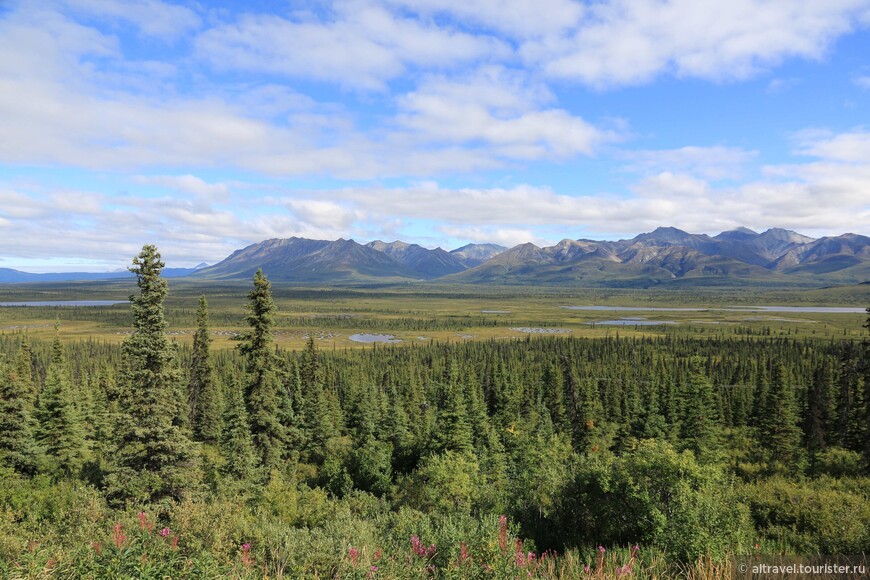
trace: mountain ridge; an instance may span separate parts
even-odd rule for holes
[[[307,284],[400,283],[435,281],[446,283],[641,287],[668,283],[693,284],[797,284],[810,285],[863,283],[870,280],[870,237],[849,233],[815,239],[791,230],[771,228],[760,233],[744,227],[711,235],[690,233],[674,227],[660,227],[629,239],[614,240],[565,239],[551,246],[540,247],[530,242],[507,248],[494,244],[468,244],[450,251],[439,248],[429,249],[399,240],[388,242],[377,240],[362,244],[351,239],[315,240],[297,237],[268,239],[236,250],[215,265],[190,269],[165,269],[166,277],[183,276],[198,279],[226,280],[248,278],[261,268],[271,280]],[[16,282],[111,279],[129,276],[126,272],[109,273],[31,274],[0,268],[0,282]]]

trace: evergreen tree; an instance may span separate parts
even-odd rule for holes
[[[40,394],[35,412],[36,424],[36,438],[50,463],[49,471],[59,475],[70,476],[78,475],[88,455],[85,437],[85,431],[79,411],[76,407],[71,387],[71,383],[59,338],[55,336],[51,362],[48,368],[44,388]]]
[[[217,442],[221,433],[221,408],[220,393],[214,372],[210,354],[210,348],[211,338],[209,333],[208,308],[205,296],[201,296],[197,313],[197,330],[194,336],[189,388],[189,406],[194,438],[200,441],[211,443]]]
[[[277,363],[273,348],[272,328],[274,324],[274,313],[276,309],[272,299],[270,283],[261,270],[257,270],[253,278],[254,288],[249,294],[248,313],[246,321],[252,329],[245,334],[239,348],[246,359],[247,382],[246,395],[246,406],[255,449],[265,473],[279,466],[285,453],[286,429],[281,419],[283,407],[281,397],[286,395],[276,372]]]
[[[699,356],[693,356],[689,362],[689,372],[684,394],[684,411],[681,434],[684,447],[691,450],[700,458],[707,456],[718,449],[718,431],[716,423],[716,411],[712,385],[705,371],[703,359]]]
[[[120,421],[115,434],[117,447],[113,455],[107,482],[109,496],[116,500],[157,501],[165,499],[178,499],[196,483],[194,472],[194,457],[191,442],[176,419],[186,411],[181,410],[178,395],[182,383],[174,346],[167,338],[163,303],[168,290],[167,282],[160,276],[164,266],[154,245],[145,245],[130,269],[136,276],[140,294],[130,298],[134,322],[134,332],[122,345],[122,367],[119,398]]]
[[[226,405],[222,420],[223,428],[220,441],[221,451],[225,461],[221,469],[225,475],[240,480],[250,480],[254,478],[257,460],[249,426],[249,422],[242,394],[242,390],[237,381],[232,380],[227,390]]]
[[[436,426],[435,451],[440,452],[450,450],[469,453],[473,450],[472,440],[472,431],[468,416],[467,405],[463,391],[459,385],[458,366],[454,359],[449,366],[448,384],[444,388],[443,403],[438,415]]]
[[[23,474],[33,474],[36,470],[38,453],[33,433],[30,399],[31,395],[30,386],[20,379],[12,366],[0,360],[0,466],[9,467]]]
[[[797,467],[802,433],[798,424],[798,414],[794,391],[783,364],[776,365],[765,403],[759,431],[761,446],[766,451],[774,469],[779,470],[794,471]]]
[[[807,402],[804,421],[805,445],[812,456],[826,448],[830,442],[830,433],[835,411],[835,403],[833,395],[833,390],[835,381],[833,368],[829,361],[826,361],[815,370],[812,383],[807,394]]]

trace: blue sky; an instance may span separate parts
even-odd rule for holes
[[[809,235],[870,234],[870,0],[807,0],[802,2],[669,0],[535,0],[374,0],[267,2],[124,0],[13,0],[0,3],[0,265],[29,271],[108,270],[124,267],[144,243],[156,243],[171,267],[216,262],[238,248],[270,237],[397,239],[450,249],[471,242],[551,244],[565,238],[619,239],[666,225],[711,235],[735,227],[786,227]]]

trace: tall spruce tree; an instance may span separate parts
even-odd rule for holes
[[[197,330],[194,336],[189,387],[189,405],[194,438],[199,441],[210,443],[216,443],[221,436],[221,413],[222,407],[220,390],[216,380],[210,354],[210,343],[208,306],[205,296],[201,296],[197,312]]]
[[[281,419],[283,408],[281,397],[286,395],[276,372],[277,361],[274,353],[272,330],[276,308],[272,298],[270,283],[262,271],[258,269],[253,278],[254,288],[249,294],[247,322],[251,328],[244,336],[239,348],[246,359],[247,383],[245,398],[252,436],[257,455],[266,473],[280,465],[286,450],[286,431]]]
[[[765,403],[765,408],[759,428],[760,442],[768,454],[772,470],[796,471],[799,456],[801,439],[802,435],[798,422],[798,413],[794,390],[783,364],[777,364],[775,368]]]
[[[714,395],[711,382],[704,367],[704,361],[701,357],[696,355],[689,360],[689,370],[684,392],[684,413],[681,428],[681,435],[684,447],[692,451],[700,458],[709,458],[710,454],[718,450],[718,436],[717,415]]]
[[[140,295],[130,297],[135,331],[122,344],[122,369],[119,384],[120,420],[115,432],[116,448],[107,478],[107,493],[112,500],[155,501],[180,498],[196,484],[194,453],[191,442],[177,420],[178,416],[187,412],[179,409],[181,377],[174,344],[170,343],[165,331],[167,326],[164,315],[164,301],[169,287],[161,275],[164,265],[155,246],[145,245],[130,269],[136,276]]]

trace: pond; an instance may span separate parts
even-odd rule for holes
[[[57,301],[34,301],[12,302],[0,302],[0,307],[87,307],[110,306],[117,304],[124,304],[130,302],[127,300],[59,300]]]
[[[372,334],[363,333],[359,334],[355,334],[348,336],[351,341],[363,343],[398,343],[403,341],[396,338],[392,335],[382,334]]]
[[[585,323],[592,325],[607,325],[630,326],[647,326],[670,325],[676,325],[677,322],[669,320],[650,320],[643,318],[621,318],[623,319],[608,320],[591,322]]]
[[[640,307],[618,306],[560,306],[564,309],[590,311],[651,311],[674,312],[699,312],[709,310],[709,308],[692,308],[670,307]]]
[[[709,311],[732,312],[761,312],[784,313],[850,314],[867,312],[864,308],[852,307],[793,306],[732,306],[703,308],[657,307],[611,306],[604,306],[592,305],[590,306],[560,306],[564,309],[587,311],[646,311],[673,312],[696,312]]]

